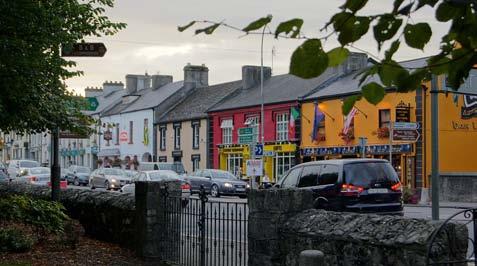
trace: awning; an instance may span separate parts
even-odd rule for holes
[[[252,117],[248,117],[245,122],[244,124],[248,126],[252,126],[257,125],[259,120],[258,116],[254,116]]]
[[[221,124],[221,128],[233,128],[233,123],[232,119],[224,119],[226,120],[222,120]]]
[[[113,149],[102,149],[98,152],[97,156],[99,157],[114,156],[119,156],[120,154],[120,150],[117,148]]]

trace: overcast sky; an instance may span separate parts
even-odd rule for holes
[[[158,74],[173,75],[175,81],[183,80],[183,68],[187,63],[196,64],[205,64],[209,69],[209,84],[241,79],[241,65],[260,65],[260,38],[256,36],[245,36],[241,33],[227,28],[220,28],[212,35],[194,35],[194,30],[202,25],[197,25],[182,33],[177,31],[177,25],[184,25],[193,20],[202,20],[223,21],[231,25],[243,28],[250,22],[268,14],[274,15],[271,26],[273,30],[279,22],[299,17],[305,20],[302,32],[308,37],[324,36],[320,30],[344,1],[339,0],[317,1],[296,0],[290,1],[276,0],[272,1],[242,0],[167,0],[116,0],[115,8],[108,10],[108,15],[112,20],[128,23],[127,27],[115,36],[100,38],[86,38],[87,41],[103,41],[109,50],[103,58],[77,58],[78,69],[84,71],[84,76],[67,80],[68,87],[82,94],[85,87],[100,87],[104,81],[125,81],[125,74]],[[288,73],[289,60],[293,51],[302,41],[280,39],[276,40],[271,36],[266,36],[264,43],[264,64],[272,67],[272,47],[276,51],[273,60],[273,75]],[[430,23],[433,30],[433,38],[423,51],[414,49],[403,49],[395,57],[400,60],[404,60],[426,56],[436,53],[441,35],[449,28],[446,24],[438,23],[433,18],[433,9],[423,8],[413,19],[412,24],[425,21]],[[375,13],[391,10],[393,0],[371,0],[364,13]],[[373,36],[369,34],[363,39],[354,45],[373,54],[378,54]],[[337,46],[336,37],[332,37],[325,44],[326,51]]]

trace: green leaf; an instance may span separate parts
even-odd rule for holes
[[[345,4],[342,7],[341,5],[341,9],[348,9],[354,13],[355,13],[364,7],[368,1],[369,0],[347,0]]]
[[[361,90],[365,99],[370,103],[374,105],[376,105],[380,102],[381,102],[385,95],[385,88],[379,84],[375,82],[371,82],[363,86]]]
[[[399,48],[400,44],[400,42],[399,40],[395,40],[391,45],[389,49],[385,52],[385,61],[391,61],[392,57]]]
[[[195,32],[196,35],[202,33],[204,33],[208,35],[212,34],[220,25],[220,23],[217,23],[202,29],[197,29]]]
[[[341,64],[344,60],[345,61],[349,54],[349,50],[345,48],[341,47],[337,47],[331,50],[327,53],[328,57],[328,66],[331,67],[337,66]]]
[[[404,34],[405,40],[408,46],[418,49],[423,49],[426,44],[430,39],[432,35],[432,31],[428,23],[419,23],[414,25],[412,24],[407,24],[405,28],[404,29]]]
[[[327,54],[323,51],[320,40],[316,39],[311,39],[306,41],[300,46],[296,49],[292,55],[290,65],[290,73],[299,77],[308,79],[316,77],[320,75],[327,69],[328,65],[328,58]]]
[[[453,5],[444,1],[438,7],[436,11],[436,18],[437,20],[442,22],[446,22],[457,17],[459,17],[462,11],[460,8]]]
[[[279,24],[275,32],[275,38],[276,38],[282,33],[284,33],[288,35],[291,31],[292,33],[290,37],[292,38],[296,38],[300,32],[301,28],[303,24],[303,19],[291,19],[293,20],[286,21]]]
[[[414,2],[412,2],[408,4],[398,11],[398,14],[402,15],[407,16],[409,15],[414,4]]]
[[[271,14],[266,17],[263,17],[257,20],[252,22],[246,27],[242,29],[244,31],[248,33],[248,32],[256,30],[261,28],[271,22],[272,18]]]
[[[380,77],[382,83],[386,86],[390,87],[396,84],[400,76],[405,72],[407,73],[407,71],[394,61],[390,60],[391,61],[383,61],[381,66],[379,68],[378,73]]]
[[[405,0],[395,0],[393,4],[393,12],[391,13],[397,13],[399,8],[404,1]]]
[[[437,55],[428,59],[428,65],[430,69],[430,70],[433,74],[438,75],[443,74],[448,72],[450,60],[447,56],[443,55]]]
[[[361,95],[352,95],[354,96],[350,96],[345,99],[344,99],[342,107],[342,111],[343,115],[348,115],[350,111],[351,111],[354,106],[356,102],[357,101],[361,99]]]
[[[332,17],[332,21],[334,29],[338,32],[338,39],[341,45],[343,46],[358,40],[365,34],[367,33],[371,19],[370,17],[362,16],[354,16],[353,14],[346,12],[341,12]]]
[[[418,88],[422,85],[422,83],[426,76],[426,70],[422,69],[419,69],[410,74],[406,71],[402,73],[401,74],[398,78],[396,85],[397,91],[402,93],[416,90]]]
[[[184,31],[190,27],[195,24],[196,21],[191,21],[191,22],[184,26],[178,26],[178,30],[179,32],[183,32]]]
[[[378,50],[380,50],[383,42],[390,39],[394,36],[401,26],[402,24],[402,19],[396,19],[394,15],[386,14],[379,17],[378,23],[374,26],[373,30],[375,39],[378,43]]]

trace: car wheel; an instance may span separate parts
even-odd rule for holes
[[[214,184],[213,186],[212,184],[211,191],[211,196],[216,197],[218,197],[216,198],[220,197],[220,194],[218,186]]]
[[[110,190],[109,181],[105,181],[104,185],[105,185],[106,190]]]
[[[77,177],[75,177],[73,184],[76,186],[80,186],[80,185],[79,181]]]

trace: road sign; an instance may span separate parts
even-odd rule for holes
[[[255,147],[254,152],[255,156],[263,156],[263,144],[257,144]]]
[[[66,139],[85,139],[89,137],[86,135],[80,134],[73,132],[72,132],[68,130],[63,130],[59,132],[59,138]]]
[[[275,152],[273,151],[264,151],[263,154],[263,156],[267,157],[271,157],[275,156]]]
[[[394,123],[393,124],[393,129],[408,130],[414,130],[419,129],[419,125],[418,123],[410,122],[396,122]]]
[[[246,163],[246,172],[247,176],[260,176],[262,175],[263,167],[262,160],[247,160]]]
[[[254,136],[252,135],[242,135],[244,136],[239,136],[239,141],[238,139],[239,144],[249,144],[254,142]]]
[[[96,111],[97,108],[99,104],[98,99],[97,101],[96,97],[86,97],[86,103],[85,110],[90,111]]]
[[[243,135],[252,135],[253,133],[253,128],[249,127],[244,127],[246,128],[240,128],[238,129],[238,133],[240,136]]]
[[[104,44],[105,43],[74,43],[76,44],[62,46],[61,55],[63,57],[103,57],[107,50]]]
[[[420,136],[419,132],[417,130],[395,129],[393,131],[393,141],[407,141],[414,142],[418,140]]]

